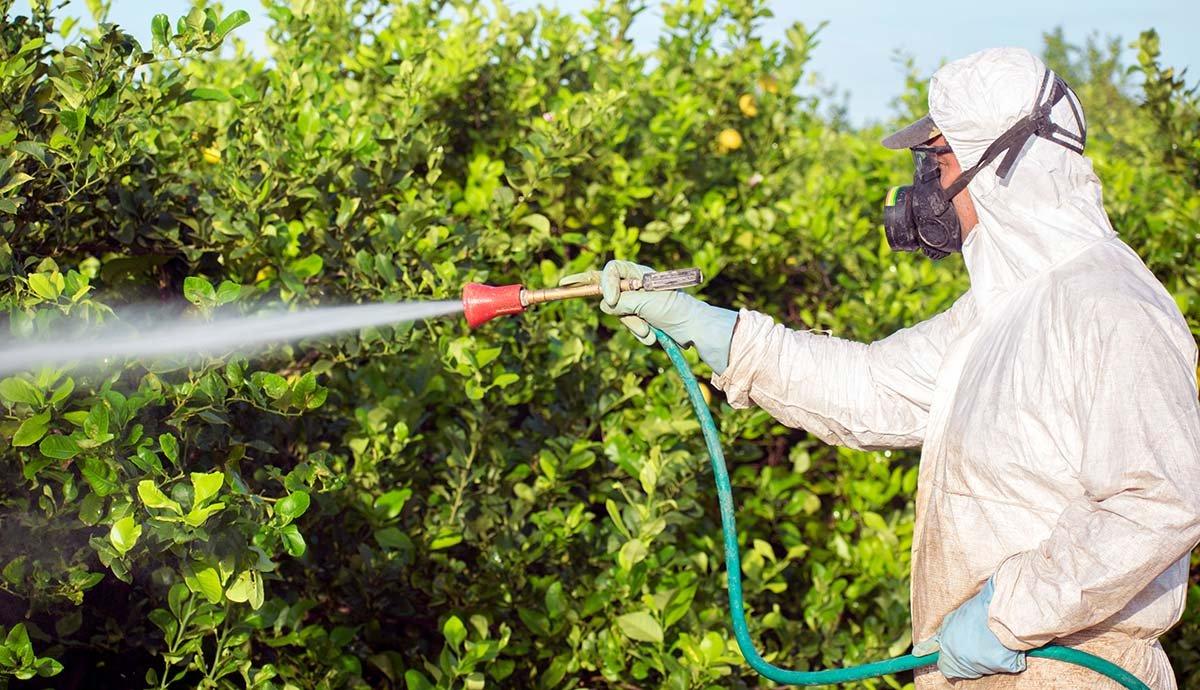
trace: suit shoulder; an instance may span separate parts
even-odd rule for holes
[[[1056,307],[1068,309],[1084,321],[1095,318],[1124,319],[1164,318],[1184,324],[1182,315],[1172,296],[1132,250],[1120,241],[1105,244],[1052,271],[1052,291]]]

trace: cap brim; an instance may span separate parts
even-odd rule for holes
[[[895,132],[882,140],[882,145],[890,149],[906,149],[921,145],[935,138],[941,134],[940,130],[933,122],[928,114],[911,124]]]

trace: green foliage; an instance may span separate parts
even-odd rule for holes
[[[62,671],[62,665],[53,658],[36,656],[28,633],[23,623],[18,623],[9,629],[0,625],[0,679],[10,676],[24,681],[36,676],[47,677],[56,675]]]
[[[296,2],[269,2],[271,61],[249,55],[233,32],[245,15],[198,9],[175,21],[154,17],[150,52],[107,23],[65,43],[49,10],[2,20],[0,38],[0,301],[14,336],[35,340],[54,330],[111,321],[114,307],[143,300],[182,299],[197,319],[281,300],[290,305],[456,297],[468,280],[543,287],[616,256],[663,267],[700,266],[710,280],[701,293],[716,303],[760,309],[787,323],[869,341],[942,310],[967,286],[961,263],[890,254],[878,225],[882,191],[911,174],[906,159],[876,145],[882,130],[852,131],[825,118],[816,99],[797,96],[814,33],[797,24],[777,43],[763,43],[755,29],[767,12],[759,0],[667,3],[658,46],[639,53],[627,36],[641,3],[606,0],[578,19],[548,10],[520,12],[468,2]],[[380,328],[281,348],[252,362],[235,356],[188,368],[115,361],[105,373],[49,368],[0,380],[0,605],[30,613],[9,631],[0,674],[55,673],[60,662],[124,688],[100,668],[135,669],[152,688],[746,687],[756,684],[728,634],[717,509],[698,428],[662,353],[644,347],[587,302],[556,303],[473,332],[456,319]],[[751,630],[770,661],[798,668],[858,663],[905,651],[915,456],[829,448],[756,412],[724,409],[718,415],[736,489]],[[1115,62],[1050,41],[1097,121],[1090,147],[1114,222],[1174,293],[1194,326],[1198,322],[1195,99],[1176,75],[1158,64],[1154,38],[1140,39],[1144,105],[1134,102]],[[1198,635],[1190,617],[1171,643],[1189,661]],[[905,679],[879,679],[862,687],[900,687]],[[21,641],[27,629],[43,658]]]

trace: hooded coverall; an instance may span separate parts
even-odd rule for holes
[[[728,368],[712,380],[736,409],[758,404],[787,426],[807,429],[825,442],[863,449],[921,447],[912,554],[913,640],[934,636],[945,616],[973,596],[994,573],[995,590],[987,625],[1010,650],[1025,650],[1053,642],[1097,654],[1131,671],[1155,690],[1176,689],[1172,668],[1157,638],[1180,619],[1185,604],[1190,552],[1200,538],[1200,404],[1196,395],[1196,344],[1174,300],[1133,251],[1117,237],[1102,206],[1101,186],[1087,158],[1035,136],[1005,180],[997,179],[994,161],[967,186],[980,220],[962,246],[971,288],[946,311],[870,345],[787,328],[761,313],[742,309],[732,340]],[[979,53],[943,66],[930,82],[930,113],[965,169],[977,162],[990,142],[1033,108],[1044,67],[1031,53],[1004,49]],[[950,683],[933,666],[917,672],[917,689],[985,690],[990,688],[1056,690],[1120,687],[1089,670],[1032,657],[1025,672]]]

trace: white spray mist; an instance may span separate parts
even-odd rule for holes
[[[291,342],[304,338],[444,316],[462,311],[462,303],[456,300],[338,306],[290,312],[266,311],[239,317],[217,317],[210,321],[176,317],[155,320],[151,325],[130,332],[131,322],[147,320],[145,314],[118,312],[117,324],[101,326],[81,334],[64,332],[36,342],[0,341],[0,375],[35,370],[43,366],[67,364],[90,365],[102,364],[111,359],[152,359],[156,357],[171,357],[180,363],[208,356],[234,354],[248,355],[269,345]]]

